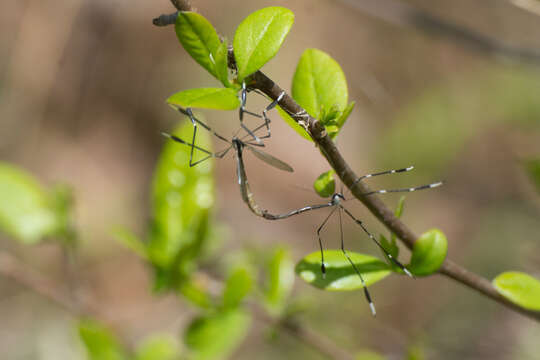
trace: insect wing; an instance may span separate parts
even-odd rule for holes
[[[292,167],[286,163],[264,152],[246,144],[246,147],[251,150],[251,151],[256,157],[270,165],[281,170],[292,172],[294,171]]]

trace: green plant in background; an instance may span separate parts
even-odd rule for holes
[[[254,317],[253,306],[262,308],[276,324],[294,325],[291,316],[294,303],[292,292],[295,270],[299,277],[314,287],[330,291],[346,291],[362,289],[362,284],[354,269],[340,250],[325,250],[326,277],[321,275],[320,252],[309,253],[294,266],[290,251],[281,245],[265,253],[264,261],[253,263],[242,261],[227,265],[216,253],[216,239],[222,235],[212,213],[215,200],[212,160],[193,167],[189,166],[190,148],[175,145],[170,139],[164,145],[153,175],[151,194],[152,216],[147,235],[141,240],[126,229],[116,229],[115,236],[153,269],[155,290],[172,292],[193,305],[195,315],[183,332],[183,346],[179,346],[173,337],[153,334],[133,347],[122,342],[105,326],[97,320],[85,319],[78,323],[79,336],[87,351],[89,360],[124,360],[223,359],[229,357],[248,335]],[[180,91],[166,100],[172,105],[232,111],[240,106],[237,94],[243,82],[250,83],[252,74],[275,56],[292,26],[294,15],[290,10],[279,7],[269,7],[249,15],[238,27],[233,42],[237,72],[231,76],[229,72],[227,39],[221,40],[208,20],[195,12],[178,12],[175,28],[179,41],[196,62],[222,83],[225,88],[202,88]],[[27,173],[8,164],[0,164],[0,230],[25,244],[35,244],[45,239],[58,239],[64,246],[76,237],[70,220],[71,204],[69,193],[64,190],[52,192],[46,190]],[[354,107],[354,102],[349,103],[346,79],[338,63],[327,54],[317,49],[308,49],[302,54],[293,79],[292,96],[308,113],[321,121],[332,138],[337,136]],[[433,229],[424,233],[415,243],[408,267],[415,276],[428,276],[438,271],[446,256],[448,244],[445,235],[439,230]],[[495,288],[507,299],[525,309],[540,311],[540,282],[525,273],[507,272],[492,280]],[[361,272],[368,286],[402,270],[394,265],[364,254],[349,252],[352,261]],[[330,170],[320,175],[314,182],[314,190],[322,197],[331,196],[335,191],[334,171]],[[380,242],[391,255],[398,258],[399,252],[395,233],[388,238],[381,234]],[[283,110],[278,109],[282,117],[304,138],[311,140],[310,135]],[[189,138],[193,128],[188,121],[172,132],[180,138]],[[358,353],[356,359],[383,359],[382,355],[366,350]],[[538,184],[538,161],[526,164],[531,176]],[[202,132],[197,144],[210,150],[211,144],[208,134]],[[421,348],[410,348],[408,359],[424,359]],[[214,278],[206,268],[208,263],[221,274],[229,274],[223,278]],[[403,215],[404,201],[402,196],[395,212],[397,219]]]

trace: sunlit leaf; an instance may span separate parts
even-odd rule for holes
[[[228,57],[228,44],[226,38],[216,50],[215,59],[215,64],[216,74],[217,78],[221,81],[224,86],[229,87],[233,86],[229,80]]]
[[[195,279],[191,279],[183,282],[180,286],[179,291],[184,297],[188,301],[197,306],[204,309],[211,309],[214,305],[212,299],[208,291],[203,285],[198,283],[193,280]]]
[[[329,136],[333,139],[336,137],[348,118],[352,111],[353,111],[355,104],[354,100],[344,109],[340,116],[336,121],[336,130],[332,132],[329,131]]]
[[[134,234],[129,230],[125,228],[120,227],[116,227],[111,231],[111,235],[128,249],[134,252],[142,258],[147,259],[146,246],[141,239]]]
[[[146,339],[137,347],[134,360],[178,360],[180,352],[177,342],[171,335],[155,335]]]
[[[200,317],[196,319],[191,323],[186,332],[184,338],[186,343],[191,351],[191,360],[203,360],[226,359],[240,344],[244,339],[247,334],[251,322],[251,318],[250,314],[240,309],[236,309]]]
[[[268,280],[268,285],[264,292],[265,302],[270,311],[276,314],[282,311],[294,283],[294,265],[289,251],[283,248],[279,248],[273,253],[270,261],[267,266]]]
[[[0,163],[0,230],[20,241],[29,244],[36,243],[50,236],[65,233],[67,212],[66,206],[59,206],[59,200],[50,194],[29,174],[24,171],[6,163]]]
[[[524,162],[525,169],[531,180],[536,187],[537,191],[540,192],[540,158],[538,159],[530,159]]]
[[[267,7],[252,13],[241,22],[236,31],[233,43],[234,53],[238,70],[238,81],[241,82],[244,78],[258,70],[267,62],[275,56],[294,22],[294,14],[288,9],[281,7]]]
[[[216,31],[209,21],[200,14],[193,12],[179,12],[177,18],[175,28],[178,39],[184,48],[193,58],[197,62],[216,78],[220,78],[218,75],[223,69],[217,70],[215,61],[218,50],[221,45],[219,38]]]
[[[306,49],[299,60],[293,80],[292,89],[292,96],[310,115],[322,121],[324,125],[329,125],[329,121],[336,119],[336,112],[341,113],[346,109],[350,113],[354,104],[347,106],[348,96],[347,82],[345,76],[338,63],[327,54],[317,49]],[[341,120],[344,122],[348,114]]]
[[[407,267],[415,276],[424,276],[429,275],[437,271],[444,261],[447,253],[447,240],[444,234],[440,230],[432,229],[421,235],[419,239],[415,242],[412,253],[411,262]]]
[[[499,275],[493,280],[493,284],[499,293],[514,303],[526,309],[537,311],[540,311],[540,281],[537,279],[525,273],[513,271],[511,272],[505,272]]]
[[[127,360],[128,358],[125,351],[120,343],[114,335],[106,328],[94,321],[86,320],[88,321],[81,321],[79,325],[79,335],[87,351],[89,360]]]
[[[297,264],[295,269],[297,274],[305,281],[314,286],[325,290],[336,291],[343,291],[356,290],[362,288],[362,284],[360,278],[352,266],[343,253],[339,250],[325,250],[324,255],[326,274],[324,277],[321,270],[321,256],[320,252],[315,252],[310,254],[305,257]],[[368,286],[383,279],[391,273],[390,267],[382,261],[371,256],[348,251],[349,256],[364,279]]]
[[[313,140],[306,130],[301,126],[286,112],[279,106],[276,106],[277,110],[279,114],[286,123],[292,128],[301,136],[305,139],[311,142],[313,142]]]
[[[191,89],[179,92],[174,94],[167,99],[168,103],[180,106],[185,108],[188,107],[212,109],[221,110],[234,110],[240,106],[240,102],[234,89],[226,88],[199,88],[195,89]]]
[[[223,295],[223,308],[230,309],[238,307],[246,296],[251,290],[253,286],[253,277],[249,270],[244,267],[238,267],[233,270],[226,281],[224,290]]]
[[[326,198],[332,196],[335,192],[335,180],[333,176],[334,172],[333,170],[329,170],[329,171],[322,173],[315,181],[313,185],[314,189],[319,196]]]
[[[147,253],[150,260],[155,267],[156,275],[156,288],[175,286],[188,274],[197,269],[194,260],[198,258],[208,238],[209,213],[214,203],[214,188],[212,172],[213,164],[212,158],[193,167],[189,166],[190,147],[167,139],[155,170],[152,187],[153,220],[147,248]],[[191,139],[193,129],[191,123],[186,122],[172,133],[183,139]],[[197,136],[198,145],[207,149],[211,149],[209,136],[206,132],[200,131]]]

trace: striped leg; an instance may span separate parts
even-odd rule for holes
[[[189,162],[190,167],[196,166],[198,164],[210,158],[223,158],[233,146],[230,146],[224,150],[216,153],[213,153],[207,150],[197,146],[192,143],[187,142],[181,139],[174,135],[163,132],[162,131],[162,135],[169,138],[174,141],[191,147],[192,150],[196,149],[208,155],[196,162],[192,162],[192,158],[190,155],[190,164]],[[194,152],[191,150],[191,154]]]
[[[372,300],[366,284],[360,272],[346,251],[344,245],[344,241],[342,223],[342,218],[341,209],[344,208],[340,206],[336,207],[339,211],[340,231],[341,245],[341,249],[343,253],[359,277],[363,286],[364,294],[367,301],[370,307],[373,316],[377,315],[376,314],[376,310],[374,304]]]
[[[441,186],[444,183],[441,181],[438,182],[414,187],[397,189],[387,189],[377,190],[361,194],[363,196],[367,196],[375,194],[384,194],[388,193],[405,192],[412,192],[420,190],[429,189]]]
[[[389,260],[397,266],[407,275],[413,278],[414,277],[407,268],[389,253],[375,237],[375,236],[370,233],[364,225],[362,221],[354,217],[347,209],[340,205],[340,206],[345,212],[355,223],[359,225],[372,241],[374,241],[376,245],[380,248]]]
[[[241,93],[240,97],[241,103],[239,110],[239,118],[241,126],[247,133],[250,136],[256,141],[259,146],[264,146],[260,138],[254,134],[254,132],[249,129],[243,122],[244,117],[244,113],[260,118],[263,116],[246,110],[247,94],[247,90],[245,82],[243,82],[242,85]]]
[[[317,230],[317,233],[318,239],[321,255],[321,267],[322,277],[325,278],[326,274],[326,269],[324,261],[324,256],[322,239],[320,235],[320,232],[337,209],[336,206],[325,219],[322,224],[321,224]]]

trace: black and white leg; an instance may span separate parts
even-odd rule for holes
[[[360,194],[363,196],[367,196],[375,194],[385,194],[389,193],[408,192],[412,192],[420,190],[429,189],[441,186],[444,183],[441,181],[433,183],[414,187],[407,188],[393,189],[384,189],[372,191],[366,193]]]
[[[247,133],[250,136],[256,141],[259,146],[264,146],[264,145],[259,137],[255,135],[253,131],[252,131],[245,125],[243,121],[244,117],[244,112],[255,117],[262,118],[262,116],[258,114],[251,112],[246,109],[247,95],[247,90],[245,82],[243,82],[241,91],[240,96],[240,100],[241,102],[239,110],[239,118],[241,126]]]
[[[359,277],[361,281],[363,288],[365,297],[370,307],[373,316],[377,315],[376,314],[376,310],[374,304],[372,300],[366,284],[360,272],[350,257],[345,249],[342,224],[342,220],[341,209],[345,209],[340,206],[335,208],[339,209],[340,232],[341,248],[342,252],[345,256]]]
[[[317,233],[320,250],[321,256],[321,270],[323,279],[325,278],[326,274],[326,269],[324,261],[324,255],[322,239],[320,233],[323,228],[334,213],[337,209],[336,206],[329,214],[322,223],[317,230]]]
[[[213,153],[205,149],[183,140],[174,135],[168,133],[162,132],[162,135],[169,138],[174,141],[187,146],[190,146],[192,150],[196,149],[208,155],[200,159],[195,162],[192,162],[192,157],[193,151],[191,151],[190,161],[189,163],[190,167],[196,166],[198,164],[205,161],[210,158],[223,158],[228,152],[232,147],[231,145],[224,150],[216,153]]]
[[[357,225],[359,225],[368,236],[382,251],[389,260],[397,266],[407,275],[414,278],[412,274],[405,266],[389,253],[375,237],[374,235],[370,233],[364,225],[362,221],[354,217],[347,209],[340,205],[343,210]]]
[[[276,107],[286,94],[283,90],[279,95],[276,100],[272,101],[263,111],[263,116],[265,123],[264,123],[266,127],[268,133],[260,138],[269,138],[271,135],[271,133],[269,125],[271,121],[269,117],[268,116],[268,111],[269,111]]]

